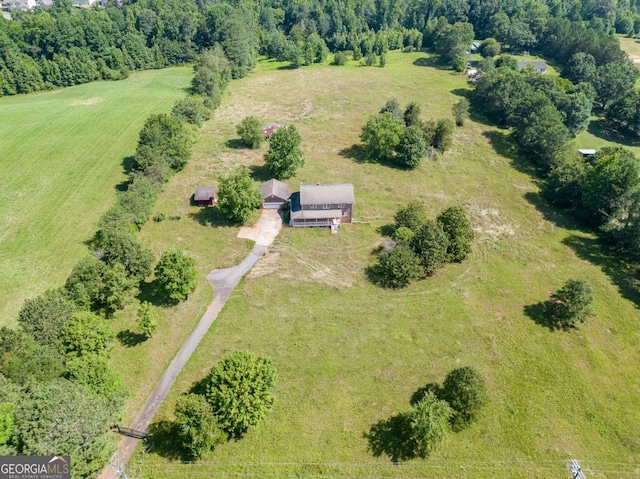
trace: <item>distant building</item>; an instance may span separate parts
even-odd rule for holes
[[[203,187],[199,187],[194,194],[194,201],[197,205],[204,206],[210,206],[214,205],[217,201],[215,197],[215,187],[209,186],[205,186]]]
[[[547,70],[547,66],[546,62],[542,61],[522,61],[517,64],[518,70],[521,70],[529,66],[533,66],[534,70],[538,73],[546,74]]]
[[[269,138],[276,131],[285,126],[279,123],[273,122],[269,123],[262,126],[262,131],[265,138]]]
[[[597,152],[597,150],[593,149],[578,149],[578,151],[583,157],[584,158],[588,158],[595,155]]]
[[[336,228],[342,223],[351,223],[353,215],[353,207],[355,203],[354,189],[352,184],[345,183],[343,184],[300,184],[300,192],[291,194],[290,226],[297,227],[328,226]]]
[[[263,203],[261,205],[261,209],[278,209],[288,202],[290,196],[289,187],[287,184],[276,179],[272,179],[259,185],[259,190],[264,199]]]
[[[11,11],[12,10],[22,10],[26,11],[31,9],[37,5],[36,0],[6,0],[2,2],[3,10]]]

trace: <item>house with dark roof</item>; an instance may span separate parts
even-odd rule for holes
[[[194,195],[194,201],[197,205],[204,206],[210,206],[214,205],[217,201],[215,197],[215,187],[209,186],[198,187]]]
[[[276,179],[271,179],[259,185],[259,190],[264,199],[261,205],[261,209],[278,209],[288,202],[290,196],[289,187],[287,184]]]
[[[290,226],[297,227],[330,226],[335,229],[342,223],[351,223],[353,218],[353,207],[355,203],[354,188],[351,183],[333,184],[302,184],[300,186],[300,191],[291,195]]]
[[[547,67],[546,62],[542,61],[522,61],[517,64],[518,71],[530,66],[532,66],[537,73],[545,74],[547,71]]]
[[[281,128],[285,127],[284,126],[283,124],[272,122],[273,123],[269,123],[262,126],[262,131],[265,138],[270,138],[271,135]]]

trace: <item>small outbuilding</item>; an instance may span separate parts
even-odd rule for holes
[[[270,138],[271,135],[281,128],[285,127],[284,126],[283,124],[272,122],[273,123],[269,123],[262,126],[262,131],[265,138]]]
[[[546,62],[542,61],[522,61],[517,64],[518,71],[530,66],[532,66],[536,73],[546,74],[547,70],[547,66]]]
[[[215,197],[215,187],[211,186],[205,186],[197,188],[194,194],[194,201],[197,205],[202,206],[213,206],[217,201]]]
[[[578,149],[578,151],[583,157],[584,158],[588,158],[594,156],[597,152],[597,150],[593,149]]]
[[[259,190],[264,199],[263,203],[261,205],[261,209],[278,209],[288,202],[290,195],[290,190],[287,184],[276,179],[272,179],[263,183],[259,186]]]

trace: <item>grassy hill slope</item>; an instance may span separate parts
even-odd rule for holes
[[[124,180],[123,160],[134,153],[139,131],[149,114],[169,111],[176,99],[183,97],[191,76],[191,69],[184,67],[137,73],[127,80],[118,82],[99,82],[48,92],[0,99],[0,166],[2,181],[0,199],[0,325],[14,324],[23,299],[37,295],[48,288],[60,286],[79,257],[86,253],[84,242],[95,232],[100,215],[115,201],[115,185]]]
[[[226,444],[197,464],[182,463],[158,445],[131,460],[128,473],[146,478],[268,476],[364,477],[557,478],[566,474],[565,458],[576,457],[593,470],[588,477],[630,477],[628,462],[640,462],[640,377],[640,337],[637,293],[627,289],[594,237],[542,203],[529,166],[512,156],[504,132],[473,121],[456,130],[453,148],[437,161],[426,161],[416,172],[358,161],[356,145],[362,124],[393,95],[403,104],[418,101],[425,119],[449,116],[451,106],[469,89],[462,75],[436,68],[430,56],[415,54],[390,54],[386,68],[316,66],[297,70],[278,70],[279,63],[263,62],[255,73],[230,85],[223,103],[205,129],[192,164],[169,183],[158,203],[164,210],[187,207],[188,194],[201,179],[242,163],[252,166],[256,177],[265,179],[261,152],[232,148],[236,124],[246,115],[294,124],[302,134],[306,165],[290,183],[294,192],[299,182],[351,181],[355,184],[357,224],[342,226],[337,236],[324,229],[283,229],[274,246],[242,282],[181,376],[157,418],[171,420],[176,398],[205,376],[212,365],[231,350],[243,349],[272,357],[279,371],[275,406],[266,421],[239,441]],[[447,206],[462,203],[470,209],[476,236],[472,256],[462,264],[448,266],[433,277],[400,291],[379,289],[368,282],[364,269],[376,260],[372,254],[398,206],[417,198],[424,199],[432,217]],[[396,467],[390,460],[393,431],[374,437],[387,447],[381,449],[369,438],[374,430],[385,430],[394,414],[407,410],[413,394],[428,383],[441,383],[449,369],[463,365],[475,365],[488,380],[491,402],[478,423],[449,439],[444,448],[427,459],[411,459]],[[596,318],[575,332],[551,331],[537,322],[529,306],[545,299],[571,276],[587,279],[594,287]],[[151,244],[157,236],[165,243],[185,245],[195,257],[229,246],[230,228],[211,213],[206,239],[182,234],[190,223],[203,225],[203,214],[191,214],[188,220],[146,224],[141,235]],[[150,343],[129,348],[149,354]],[[623,471],[611,476],[606,470]]]

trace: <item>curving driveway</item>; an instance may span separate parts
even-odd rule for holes
[[[251,251],[240,264],[229,268],[213,270],[207,275],[207,279],[214,288],[214,299],[195,328],[171,363],[135,420],[131,428],[140,431],[146,431],[161,404],[181,371],[199,344],[235,288],[243,277],[253,266],[257,262],[277,236],[282,226],[282,220],[277,210],[262,210],[260,218],[254,226],[241,228],[238,237],[254,240],[256,244]],[[127,463],[134,451],[139,439],[128,437],[124,437],[118,445],[117,457],[122,468]],[[115,468],[111,465],[103,470],[97,479],[110,479],[114,477]]]

